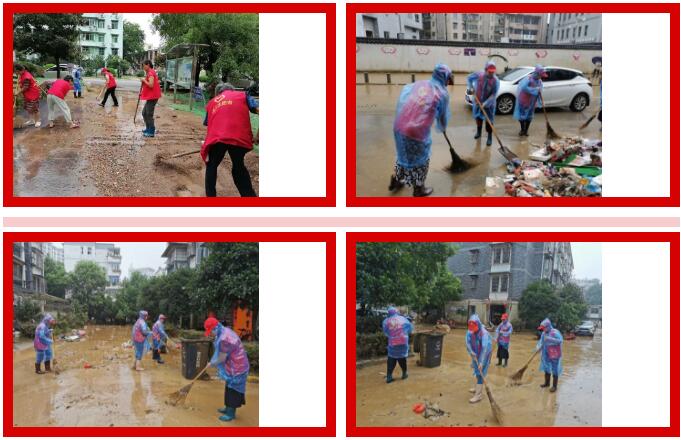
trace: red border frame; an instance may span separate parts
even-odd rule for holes
[[[385,436],[405,437],[418,436],[441,436],[520,437],[557,436],[629,437],[649,436],[654,437],[679,436],[680,381],[679,356],[679,342],[674,338],[670,338],[670,427],[356,427],[356,351],[355,342],[356,260],[356,243],[361,242],[435,242],[439,241],[458,242],[481,241],[524,241],[528,242],[547,241],[638,242],[668,242],[670,246],[670,328],[678,328],[680,299],[679,233],[671,232],[487,232],[454,233],[444,232],[423,233],[418,232],[354,233],[348,232],[346,244],[347,325],[346,332],[347,354],[346,377],[346,432],[348,436],[380,437]]]
[[[238,12],[265,13],[326,13],[326,192],[324,197],[259,197],[255,198],[223,197],[214,198],[200,197],[183,198],[177,197],[34,197],[13,196],[13,127],[11,118],[4,117],[4,182],[3,204],[8,207],[31,206],[65,206],[69,207],[104,206],[132,206],[235,207],[335,207],[336,197],[336,21],[335,3],[232,3],[228,4],[212,3],[155,3],[151,4],[133,3],[92,4],[84,3],[3,3],[3,32],[4,36],[3,61],[5,66],[11,66],[13,61],[13,37],[12,18],[14,13],[32,12],[39,13],[110,12],[114,10],[118,12],[140,13],[151,12],[180,13]],[[12,84],[10,75],[4,75],[4,115],[12,114]]]
[[[329,232],[250,232],[242,233],[206,232],[49,232],[4,232],[4,259],[3,310],[4,324],[3,359],[3,396],[5,404],[3,410],[3,436],[36,436],[72,437],[93,436],[107,437],[132,436],[205,437],[209,436],[288,437],[335,437],[336,419],[336,326],[335,301],[336,277],[336,234]],[[109,241],[113,242],[130,241],[164,241],[168,239],[183,241],[268,242],[325,242],[326,249],[326,426],[322,427],[14,427],[12,398],[13,390],[13,346],[11,338],[13,317],[12,246],[13,242],[36,241]]]
[[[671,69],[670,95],[679,97],[680,65],[678,56],[680,49],[679,18],[679,3],[673,3],[533,3],[460,3],[456,4],[380,3],[348,3],[346,11],[347,32],[346,37],[346,136],[347,140],[346,203],[348,207],[455,207],[614,207],[680,207],[679,187],[681,182],[679,168],[680,155],[679,118],[679,107],[673,104],[670,108],[670,197],[609,197],[587,198],[522,198],[500,197],[379,197],[357,196],[356,167],[356,95],[355,74],[356,66],[355,13],[374,13],[421,12],[425,10],[433,12],[451,12],[452,8],[461,12],[518,12],[541,12],[644,13],[670,13],[670,59],[675,60]]]

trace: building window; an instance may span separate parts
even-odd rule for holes
[[[112,55],[118,55],[118,48],[112,48]]]
[[[111,29],[115,29],[114,30],[118,29],[118,20],[112,20],[111,23]]]
[[[586,38],[588,30],[588,26],[587,24],[584,28],[584,35]]]
[[[84,247],[81,247],[81,254],[84,254]]]
[[[112,37],[112,43],[118,43],[118,35],[113,34]]]
[[[415,14],[415,20],[417,23],[420,22],[420,16],[419,14]]]
[[[404,39],[404,33],[397,33],[397,38],[400,39]]]
[[[89,247],[87,249],[87,254],[90,255],[92,254],[92,249],[93,248]]]
[[[458,23],[453,23],[453,29],[456,30],[458,29]]]
[[[478,275],[471,275],[470,277],[471,285],[471,289],[473,290],[477,289],[478,281]]]
[[[582,28],[581,25],[578,29],[578,37],[581,37]]]
[[[23,267],[21,264],[15,263],[13,265],[13,276],[14,280],[19,280],[19,281],[23,279]]]
[[[453,33],[453,39],[456,39],[454,40],[458,39],[458,33]]]
[[[477,264],[479,260],[479,250],[471,250],[470,253],[470,263],[473,264]]]
[[[576,28],[571,29],[573,30],[572,35],[573,40],[576,36]]]
[[[389,37],[390,39],[390,33],[388,31],[384,31],[384,38],[388,39]]]
[[[491,276],[490,285],[490,293],[499,293],[508,292],[510,274],[497,274]]]
[[[501,245],[493,247],[493,257],[492,264],[507,264],[510,262],[510,258],[511,248],[509,244]]]
[[[106,55],[105,54],[105,48],[101,47],[102,48],[98,48],[98,54],[102,56]]]
[[[373,32],[370,30],[366,30],[365,33],[367,38],[372,38],[373,36]]]

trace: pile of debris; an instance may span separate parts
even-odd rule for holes
[[[507,165],[508,174],[503,177],[486,177],[486,196],[539,197],[598,197],[602,195],[602,141],[584,139],[576,137],[568,137],[557,141],[549,141],[530,154],[531,160],[516,159]]]

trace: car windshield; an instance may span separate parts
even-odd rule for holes
[[[533,69],[525,68],[515,68],[505,72],[498,76],[500,80],[512,82],[517,80],[529,73]]]

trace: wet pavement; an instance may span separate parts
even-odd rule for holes
[[[259,388],[258,383],[248,383],[246,389],[246,405],[237,410],[237,419],[229,423],[219,421],[217,409],[223,406],[224,382],[216,379],[215,369],[208,369],[212,379],[195,381],[184,405],[172,406],[165,402],[168,396],[190,382],[181,376],[181,355],[179,350],[170,350],[163,358],[166,364],[160,365],[151,361],[151,353],[146,353],[143,363],[145,371],[137,372],[132,369],[134,349],[121,347],[130,337],[130,327],[103,326],[87,329],[91,333],[81,342],[56,342],[55,358],[61,371],[60,375],[52,374],[35,375],[34,370],[35,353],[31,345],[21,344],[15,345],[13,377],[14,382],[13,395],[14,426],[258,426]],[[83,368],[86,362],[93,366],[88,369]]]
[[[464,173],[453,174],[445,169],[452,163],[448,146],[442,134],[432,130],[433,141],[430,168],[426,184],[434,188],[433,196],[482,196],[485,191],[485,177],[506,175],[505,159],[497,152],[499,146],[495,138],[492,147],[486,147],[486,132],[480,140],[474,140],[475,125],[470,108],[464,101],[465,87],[463,78],[457,78],[456,86],[449,86],[451,117],[447,130],[448,136],[456,152],[464,159],[477,165]],[[356,87],[356,136],[357,196],[411,196],[412,190],[406,187],[394,193],[388,191],[389,178],[393,171],[395,156],[394,138],[392,129],[397,101],[403,85],[358,85]],[[536,148],[529,144],[542,144],[546,139],[546,127],[543,113],[537,112],[530,128],[530,136],[525,138],[518,137],[519,123],[510,115],[495,117],[495,127],[503,143],[522,158],[529,159],[529,153]],[[577,135],[593,139],[600,139],[599,121],[595,118],[586,129],[579,131],[578,127],[588,119],[599,106],[599,88],[595,87],[592,103],[582,113],[574,113],[568,109],[554,108],[547,110],[551,126],[562,136]],[[425,79],[422,74],[415,79]]]
[[[57,120],[53,129],[48,128],[46,101],[41,101],[42,127],[14,128],[14,196],[60,196],[65,197],[88,196],[114,196],[123,197],[146,196],[205,196],[204,183],[205,166],[198,153],[174,159],[169,157],[174,154],[198,150],[203,142],[206,131],[199,116],[170,108],[172,98],[161,98],[155,109],[156,138],[145,138],[142,134],[144,125],[141,114],[145,102],[141,102],[133,124],[137,100],[136,92],[116,91],[120,107],[113,107],[111,98],[104,109],[99,106],[95,93],[84,92],[84,99],[73,99],[71,95],[66,99],[75,120],[80,120],[81,128],[70,129],[61,117]],[[217,192],[219,196],[239,196],[231,176],[231,164],[228,155],[223,161],[218,172]],[[259,189],[258,155],[251,151],[245,159],[256,194]],[[20,108],[15,119],[15,127],[21,126],[27,114]]]
[[[483,390],[483,400],[475,404],[467,402],[472,395],[468,390],[473,387],[475,381],[465,347],[465,330],[458,329],[445,336],[442,366],[434,368],[416,366],[417,355],[408,359],[408,380],[400,380],[401,372],[398,365],[394,374],[396,380],[390,384],[385,383],[385,361],[373,363],[356,371],[357,408],[356,421],[359,426],[496,426],[487,397]],[[525,364],[533,352],[537,340],[532,333],[517,333],[512,336],[509,362],[506,368],[496,366],[496,345],[487,378],[494,397],[504,412],[505,426],[602,426],[601,396],[602,392],[601,375],[601,330],[594,337],[581,337],[564,343],[563,374],[560,378],[557,393],[552,393],[539,386],[543,381],[543,372],[538,371],[540,359],[535,358],[525,372],[520,385],[513,386],[509,378]],[[437,420],[427,419],[412,412],[413,405],[427,401],[437,405],[447,413]]]

